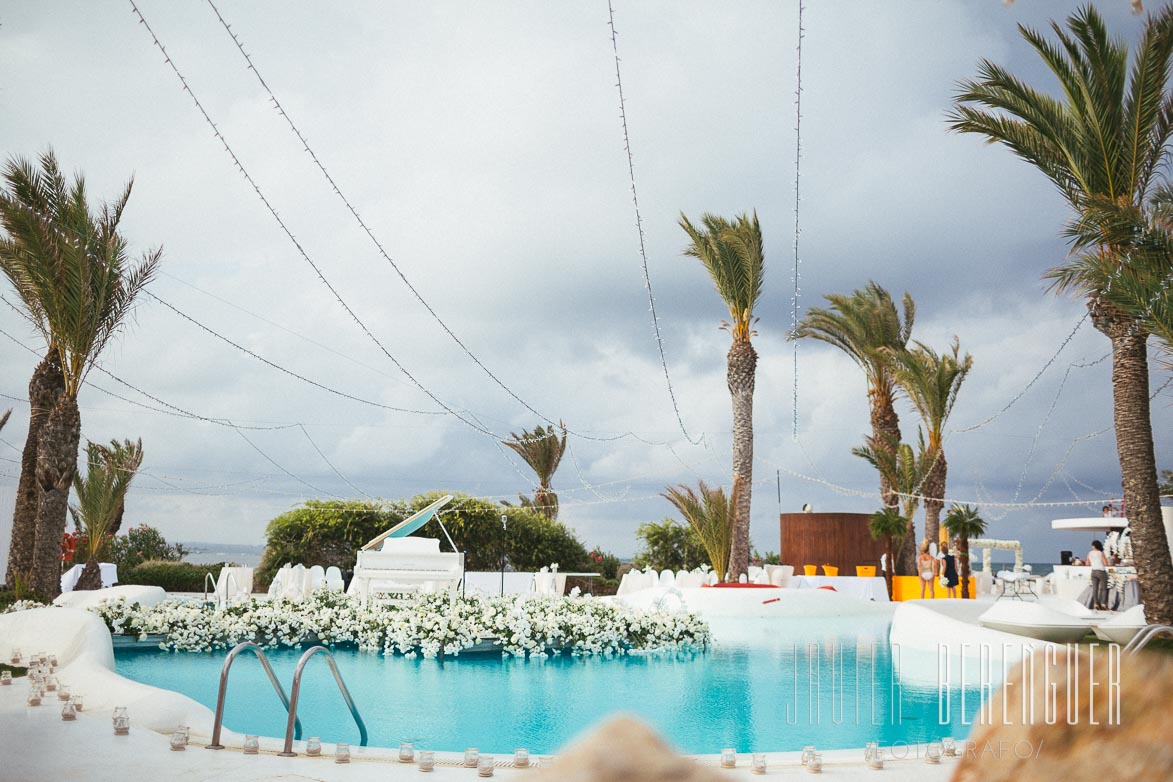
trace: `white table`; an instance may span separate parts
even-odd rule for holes
[[[832,587],[836,592],[867,601],[888,602],[889,598],[885,581],[883,577],[823,576],[802,576],[793,576],[790,580],[790,588],[809,589],[824,587]]]

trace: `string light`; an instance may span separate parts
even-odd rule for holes
[[[802,148],[801,143],[802,53],[804,33],[803,17],[804,13],[804,3],[799,0],[798,13],[797,68],[795,98],[795,134],[794,225],[794,266],[792,275],[793,289],[791,301],[791,329],[790,340],[792,344],[793,366],[792,427],[792,437],[797,442],[799,414],[798,399],[799,383],[798,338],[800,286],[800,181]]]
[[[638,237],[642,272],[649,305],[658,352],[669,395],[678,425],[685,439],[694,445],[702,444],[704,437],[703,433],[697,438],[693,438],[689,433],[683,421],[667,364],[663,339],[656,309],[646,250],[645,235],[643,227],[634,172],[633,155],[627,119],[625,95],[623,89],[617,41],[618,34],[614,22],[613,3],[608,0],[609,23],[614,58],[622,128]]]

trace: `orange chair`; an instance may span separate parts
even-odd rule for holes
[[[876,566],[856,566],[856,573],[857,577],[875,577],[876,573]]]
[[[838,576],[838,569],[837,567],[824,564],[822,567],[825,576]]]
[[[815,576],[817,573],[817,566],[813,565],[803,565],[805,576]]]

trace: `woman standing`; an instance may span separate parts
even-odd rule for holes
[[[930,552],[930,543],[926,540],[921,547],[921,551],[917,558],[917,568],[921,581],[921,599],[925,599],[926,585],[928,586],[930,600],[935,598],[935,581],[937,574],[937,560]]]
[[[950,598],[957,598],[957,587],[959,583],[955,557],[949,553],[949,543],[941,543],[941,549],[943,564],[943,569],[942,578],[947,590],[947,596]]]
[[[1088,554],[1086,561],[1091,568],[1091,579],[1093,610],[1107,610],[1107,570],[1108,562],[1103,550],[1102,541],[1096,540],[1092,544],[1092,549]]]

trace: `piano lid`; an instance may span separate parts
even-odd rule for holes
[[[429,505],[365,544],[360,550],[375,550],[388,538],[401,538],[409,536],[430,521],[437,511],[453,499],[453,495],[445,495]]]

